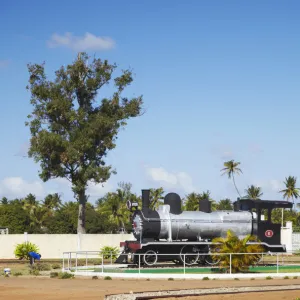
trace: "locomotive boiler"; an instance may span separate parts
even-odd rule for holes
[[[238,199],[234,204],[234,210],[230,211],[211,211],[211,202],[207,199],[199,201],[199,211],[182,211],[182,202],[180,196],[175,193],[169,193],[164,198],[164,204],[159,206],[157,210],[150,209],[150,190],[142,190],[142,208],[137,210],[137,204],[129,201],[127,206],[133,212],[131,217],[133,233],[136,240],[121,242],[120,246],[124,248],[123,252],[115,263],[128,263],[128,257],[131,256],[133,263],[153,265],[160,260],[170,260],[178,264],[182,264],[191,265],[197,263],[215,264],[209,255],[212,241],[215,237],[225,237],[229,229],[240,238],[242,238],[250,234],[258,237],[260,244],[264,247],[266,251],[281,252],[285,252],[285,245],[282,245],[280,239],[280,224],[273,224],[271,218],[271,211],[275,208],[292,208],[292,203],[285,201]],[[263,219],[264,210],[267,210],[267,218]],[[140,256],[134,254],[144,254]]]

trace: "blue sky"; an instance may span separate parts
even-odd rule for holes
[[[91,55],[117,63],[120,69],[133,68],[135,75],[135,81],[125,94],[129,96],[143,95],[147,114],[130,122],[126,128],[120,132],[116,149],[109,154],[107,161],[119,172],[108,181],[104,189],[100,186],[89,186],[91,202],[115,187],[119,181],[132,182],[134,192],[140,193],[140,189],[163,186],[167,191],[176,191],[182,196],[192,191],[199,192],[209,190],[216,200],[227,197],[235,200],[237,196],[232,183],[225,177],[219,175],[223,162],[232,158],[240,162],[244,174],[235,179],[242,193],[249,184],[256,184],[262,187],[265,199],[282,199],[278,193],[286,176],[299,176],[300,171],[298,131],[299,125],[300,59],[300,3],[296,1],[166,1],[92,1],[52,1],[48,3],[39,1],[12,1],[1,4],[0,17],[1,33],[0,62],[1,102],[0,120],[2,144],[0,148],[0,196],[15,197],[31,192],[41,197],[49,192],[61,192],[64,200],[74,200],[70,188],[64,180],[54,180],[43,184],[38,177],[39,166],[30,159],[24,157],[29,138],[29,129],[23,125],[31,110],[29,93],[25,88],[28,81],[27,63],[45,63],[48,76],[53,79],[54,71],[64,64],[72,63],[78,50],[85,50]]]

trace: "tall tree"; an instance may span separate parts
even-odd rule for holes
[[[290,198],[291,199],[293,200],[293,205],[294,203],[294,197],[296,200],[299,196],[299,193],[300,189],[296,187],[297,178],[293,176],[289,176],[285,179],[284,183],[285,185],[285,189],[281,190],[280,193],[283,193],[283,197],[288,199],[288,202]]]
[[[228,161],[224,162],[224,167],[225,168],[221,169],[221,173],[223,170],[223,174],[221,175],[227,174],[229,179],[233,178],[233,182],[236,190],[239,196],[241,197],[241,196],[238,190],[235,182],[235,178],[234,175],[236,174],[238,175],[243,172],[242,171],[238,166],[240,165],[240,162],[236,162],[233,160]]]
[[[260,187],[259,187],[253,185],[249,186],[246,190],[245,188],[246,195],[245,197],[256,200],[260,198],[263,194]]]
[[[87,199],[87,188],[90,181],[99,184],[106,182],[115,171],[111,166],[106,164],[105,159],[108,151],[115,148],[115,143],[119,130],[126,125],[129,119],[141,115],[142,96],[134,97],[130,99],[122,95],[123,90],[133,82],[132,72],[128,70],[121,71],[119,76],[112,79],[113,73],[117,66],[95,58],[89,63],[89,56],[85,53],[79,53],[77,59],[71,64],[61,68],[55,72],[55,77],[53,81],[48,80],[44,68],[44,64],[28,64],[29,76],[29,89],[31,93],[31,102],[33,110],[26,125],[30,126],[31,137],[28,155],[34,159],[41,166],[40,178],[45,182],[53,178],[66,178],[71,182],[73,191],[79,203],[77,233],[85,233],[85,210]],[[110,97],[106,97],[101,100],[97,98],[100,89],[111,82],[112,80],[115,90]]]
[[[2,197],[1,202],[0,200],[1,205],[7,205],[9,203],[7,198],[6,197]]]
[[[285,179],[284,183],[286,188],[278,192],[281,193],[283,193],[283,197],[286,198],[288,199],[286,200],[292,199],[294,205],[294,197],[296,200],[299,196],[299,191],[300,189],[296,187],[297,178],[293,176],[289,176],[286,178]],[[284,218],[284,210],[282,207],[282,226],[283,228]]]

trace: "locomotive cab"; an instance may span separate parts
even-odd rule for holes
[[[277,252],[281,252],[285,250],[281,243],[281,224],[274,223],[272,219],[272,211],[277,208],[281,208],[284,209],[293,207],[293,203],[285,201],[252,199],[238,199],[234,204],[234,211],[247,211],[253,213],[253,221],[252,234],[257,236],[260,241],[264,244],[266,244],[273,248],[272,250]]]

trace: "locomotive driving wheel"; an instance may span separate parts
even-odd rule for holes
[[[146,251],[143,255],[143,261],[146,265],[151,266],[156,264],[157,260],[157,253],[153,250],[150,250]]]
[[[181,248],[180,257],[181,262],[186,264],[187,265],[192,265],[196,264],[199,258],[199,252],[195,248],[194,246],[186,245]]]

